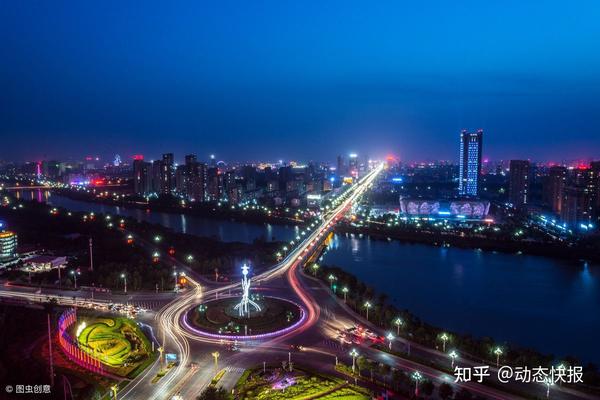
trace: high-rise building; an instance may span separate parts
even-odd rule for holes
[[[346,171],[345,170],[345,166],[343,157],[340,155],[338,155],[337,158],[337,169],[336,171],[338,176],[344,176]]]
[[[186,165],[178,165],[175,169],[175,189],[178,194],[182,195],[186,195],[187,183]]]
[[[348,169],[348,174],[354,178],[358,177],[359,168],[359,164],[358,155],[354,153],[349,154]]]
[[[157,193],[161,193],[163,190],[161,175],[162,173],[162,160],[155,160],[152,162],[151,173],[151,182],[152,192]]]
[[[554,213],[559,214],[561,213],[563,200],[563,192],[566,184],[567,174],[567,169],[562,166],[553,166],[548,169],[548,173],[544,180],[543,187],[543,198],[544,202]]]
[[[143,158],[136,158],[133,162],[134,191],[136,195],[144,196],[152,191],[152,164],[143,160]]]
[[[184,191],[187,198],[193,201],[200,202],[205,201],[206,173],[206,165],[197,161],[197,158],[195,154],[190,154],[185,156],[184,181]]]
[[[162,193],[170,194],[175,187],[175,174],[174,157],[173,153],[166,153],[162,155],[160,178],[161,182],[160,187]]]
[[[14,232],[8,231],[0,231],[0,262],[7,262],[15,260],[17,255],[17,236]]]
[[[219,171],[217,167],[211,167],[207,169],[206,177],[207,175],[206,186],[206,196],[209,201],[216,201],[220,200],[223,193],[223,178]]]
[[[526,160],[511,160],[509,166],[510,179],[509,180],[509,201],[514,207],[518,207],[528,203],[529,199],[530,169],[530,162]]]
[[[562,222],[566,223],[569,227],[578,229],[579,224],[588,224],[592,222],[591,205],[592,196],[587,187],[583,186],[568,185],[563,191],[563,197],[560,216]]]
[[[483,129],[479,129],[476,133],[470,133],[465,130],[460,133],[459,178],[459,194],[463,196],[477,196],[479,192],[481,169]]]
[[[589,184],[592,196],[593,217],[597,226],[600,221],[600,161],[592,161],[590,165],[590,184]]]

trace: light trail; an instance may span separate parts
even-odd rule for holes
[[[198,336],[186,330],[182,322],[190,308],[199,303],[202,299],[223,291],[240,288],[240,283],[235,283],[203,292],[200,283],[188,275],[188,281],[192,288],[170,302],[157,312],[155,320],[163,339],[162,347],[175,349],[179,357],[179,364],[172,369],[153,387],[149,382],[160,363],[159,359],[143,374],[129,383],[119,394],[120,399],[138,399],[144,397],[151,399],[166,399],[185,383],[192,374],[189,369],[190,359],[190,340],[205,342],[211,344],[222,344],[223,340]],[[268,270],[252,278],[261,282],[284,276],[306,309],[307,313],[305,321],[292,331],[265,343],[274,343],[304,331],[316,323],[320,315],[320,309],[310,294],[302,288],[297,276],[297,271],[302,262],[319,244],[336,223],[350,208],[353,203],[366,191],[383,168],[383,163],[342,194],[344,198],[334,209],[326,211],[321,217],[322,222],[281,261]],[[46,296],[34,293],[18,293],[0,289],[0,296],[23,298],[32,301],[42,302]],[[52,295],[60,305],[74,305],[72,298]],[[91,301],[85,300],[89,304],[105,307],[111,302],[105,301]],[[151,394],[143,394],[148,388],[153,389]]]

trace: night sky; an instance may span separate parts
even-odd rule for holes
[[[205,158],[211,153],[224,160],[289,159],[333,160],[338,153],[359,152],[373,157],[393,153],[407,160],[457,159],[459,130],[485,129],[484,155],[491,158],[569,159],[600,156],[600,1],[506,1],[498,2],[472,1],[310,2],[274,1],[204,2],[4,1],[0,10],[0,159],[81,158],[88,154],[129,156],[141,152],[151,159],[166,151],[174,151],[179,160],[188,151]]]

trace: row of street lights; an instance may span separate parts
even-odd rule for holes
[[[418,396],[418,387],[420,382],[423,378],[423,376],[418,370],[413,372],[414,373],[410,376],[415,380],[415,395]],[[352,374],[355,375],[356,367],[356,360],[359,355],[360,355],[358,351],[354,348],[349,353],[352,358]],[[393,336],[394,335],[388,334],[388,338],[390,341],[390,350],[391,348],[391,341],[393,340]]]

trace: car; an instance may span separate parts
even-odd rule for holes
[[[352,340],[349,339],[344,336],[338,337],[341,344],[349,345],[353,343]]]
[[[293,344],[291,346],[290,344],[290,349],[293,350],[300,351],[304,351],[305,349],[305,347],[301,345]]]

